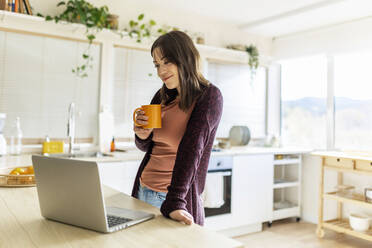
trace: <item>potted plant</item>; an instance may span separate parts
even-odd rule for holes
[[[130,20],[128,24],[129,24],[123,31],[127,34],[132,38],[136,39],[136,41],[140,43],[140,41],[141,43],[143,38],[157,37],[166,33],[173,30],[178,30],[178,28],[167,25],[164,25],[160,27],[155,31],[154,30],[156,23],[155,21],[151,19],[147,22],[144,19],[144,15],[143,13],[138,16],[136,20]]]

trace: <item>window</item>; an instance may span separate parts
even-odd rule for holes
[[[283,145],[292,146],[300,146],[310,148],[320,149],[326,147],[326,106],[327,72],[326,59],[323,55],[304,58],[287,60],[280,62],[282,68],[281,75],[281,136]]]
[[[242,125],[247,126],[250,130],[252,138],[262,138],[265,136],[266,122],[265,118],[266,102],[266,69],[262,67],[258,68],[256,75],[252,82],[250,75],[250,70],[248,65],[228,64],[210,63],[208,64],[207,79],[217,86],[221,90],[224,100],[222,117],[217,132],[216,137],[228,137],[229,135],[230,128],[235,125]]]
[[[335,56],[335,143],[335,147],[342,149],[350,149],[367,150],[372,148],[372,98],[370,88],[372,81],[372,76],[370,66],[372,59],[372,53],[354,53]]]

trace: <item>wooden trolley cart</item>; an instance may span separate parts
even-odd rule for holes
[[[349,224],[349,221],[342,218],[342,213],[343,203],[355,204],[361,207],[361,208],[372,209],[372,203],[367,202],[364,195],[353,194],[349,196],[341,196],[335,192],[324,193],[324,175],[325,170],[334,170],[338,172],[338,185],[343,185],[343,173],[352,173],[372,176],[372,153],[354,152],[313,152],[312,155],[320,156],[322,158],[322,162],[320,172],[319,206],[318,226],[316,232],[321,239],[324,235],[324,229],[330,229],[338,232],[347,234],[367,240],[372,242],[372,228],[365,232],[359,232],[352,229]],[[326,221],[323,220],[323,215],[324,199],[330,199],[338,201],[337,214],[337,219]]]

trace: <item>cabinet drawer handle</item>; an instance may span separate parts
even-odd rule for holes
[[[370,162],[371,167],[372,166],[372,162]]]
[[[337,162],[340,162],[340,158],[337,158]]]

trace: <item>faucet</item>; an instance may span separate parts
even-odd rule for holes
[[[69,154],[73,154],[73,149],[75,134],[75,103],[73,102],[71,102],[69,106],[68,113],[67,133],[68,139],[68,150]]]

